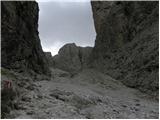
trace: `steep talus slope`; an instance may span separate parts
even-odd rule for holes
[[[92,6],[93,14],[97,35],[94,48],[90,58],[90,62],[93,62],[91,66],[96,68],[105,73],[110,75],[118,80],[122,80],[123,83],[129,86],[138,88],[142,90],[147,92],[151,91],[157,95],[159,87],[158,86],[158,68],[159,70],[158,59],[158,28],[159,23],[158,20],[158,15],[159,17],[158,8],[159,8],[158,1],[153,2],[149,1],[144,2],[112,2],[102,1],[100,2],[91,2]]]
[[[37,72],[38,73],[44,73],[48,75],[49,71],[46,59],[44,54],[42,50],[38,34],[38,11],[39,13],[38,4],[35,2],[25,2],[20,1],[16,2],[8,1],[3,1],[2,3],[1,1],[2,16],[1,27],[2,31],[1,46],[2,63],[2,67],[10,69],[18,69],[16,70],[23,69],[21,70],[27,69],[31,69]]]
[[[31,87],[24,86],[27,92],[21,98],[16,110],[13,110],[10,115],[10,118],[19,119],[25,119],[29,118],[36,119],[92,119],[135,119],[139,118],[148,119],[158,119],[158,101],[153,100],[147,95],[135,89],[129,88],[122,84],[121,82],[114,79],[109,76],[97,71],[93,69],[87,69],[83,70],[78,74],[74,77],[70,78],[70,77],[59,76],[60,74],[64,74],[62,70],[55,69],[54,72],[55,73],[54,79],[49,81],[45,80],[36,81],[32,82]],[[101,83],[98,82],[101,81]]]
[[[58,55],[54,56],[53,59],[55,67],[64,70],[71,72],[75,72],[75,73],[79,71],[80,70],[81,70],[86,66],[88,58],[92,50],[92,48],[90,47],[80,47],[75,45],[77,44],[72,43],[64,45],[62,48],[61,47],[58,53]]]

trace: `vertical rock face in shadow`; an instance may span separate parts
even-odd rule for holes
[[[93,14],[97,35],[94,48],[90,58],[90,62],[93,62],[91,66],[96,68],[105,73],[110,75],[115,78],[122,80],[125,84],[129,86],[138,88],[144,91],[154,91],[155,94],[157,94],[159,89],[158,84],[158,72],[159,68],[158,53],[158,40],[159,32],[158,34],[159,19],[158,21],[159,15],[158,11],[159,7],[158,2],[145,1],[141,2],[120,2],[102,1],[100,2],[91,2],[92,6]]]
[[[49,67],[53,67],[54,66],[54,62],[53,61],[51,52],[44,52],[48,62],[49,66]]]
[[[82,70],[85,66],[86,68],[88,58],[92,50],[92,47],[80,47],[75,45],[77,44],[73,43],[72,43],[64,45],[62,48],[61,47],[58,53],[59,54],[53,57],[54,64],[56,68],[60,68],[60,69],[74,73],[76,73],[80,70]]]
[[[43,53],[38,34],[38,14],[39,10],[38,5],[36,2],[32,1],[27,2],[23,1],[16,1],[18,2],[12,1],[4,1],[2,2],[1,3],[2,17],[1,26],[2,30],[1,47],[2,67],[8,68],[11,69],[31,69],[38,73],[43,73],[48,74],[49,72],[48,66],[46,60],[44,53]]]

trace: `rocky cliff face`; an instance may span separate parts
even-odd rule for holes
[[[90,47],[79,47],[75,45],[77,44],[72,43],[71,44],[67,44],[65,45],[59,50],[58,55],[54,56],[53,59],[55,67],[64,70],[71,72],[75,72],[75,73],[77,72],[86,66],[88,58],[92,50],[92,48]]]
[[[23,69],[21,70],[27,69],[31,69],[38,73],[43,73],[48,74],[49,72],[45,56],[42,50],[39,37],[38,34],[38,11],[39,13],[38,5],[36,2],[32,1],[28,2],[20,1],[14,2],[16,1],[3,1],[2,3],[1,1],[2,19],[1,24],[2,34],[1,43],[2,67],[10,69],[18,69],[16,70]]]
[[[44,52],[48,62],[49,66],[52,67],[54,66],[54,62],[53,61],[51,52]]]
[[[159,89],[158,84],[158,71],[159,67],[158,60],[158,34],[159,36],[158,29],[159,24],[158,19],[159,15],[158,11],[159,7],[158,2],[154,2],[148,1],[144,2],[112,2],[103,1],[99,2],[91,2],[93,11],[93,14],[97,35],[94,48],[90,58],[90,63],[91,61],[93,66],[107,74],[108,74],[117,79],[120,80],[129,86],[138,88],[144,91],[151,91],[157,94]]]

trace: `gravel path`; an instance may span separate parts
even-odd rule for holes
[[[124,86],[124,85],[108,76],[91,69],[83,71],[71,79],[68,74],[60,70],[54,70],[54,80],[43,80],[34,82],[32,85],[23,96],[19,102],[18,109],[11,112],[11,116],[18,119],[25,118],[40,118],[46,118],[50,119],[51,118],[62,118],[60,119],[67,118],[73,118],[71,119],[78,118],[119,118],[123,119],[124,118],[130,118],[134,119],[139,118],[158,118],[158,101],[152,99],[146,95],[142,93],[137,90]]]

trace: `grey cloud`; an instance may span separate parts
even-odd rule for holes
[[[43,47],[44,51],[51,51],[53,55],[57,53],[59,48],[63,46],[64,44],[73,42],[80,46],[93,46],[94,44],[96,34],[94,28],[93,18],[92,17],[91,6],[89,2],[39,2],[40,11],[39,16],[39,30],[41,42]]]

